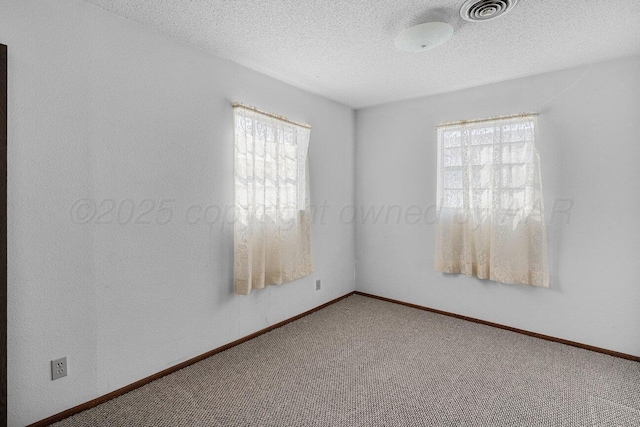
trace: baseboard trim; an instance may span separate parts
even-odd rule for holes
[[[322,309],[354,294],[356,292],[351,292],[342,296],[295,316],[263,329],[244,337],[195,357],[128,385],[107,394],[71,408],[30,425],[26,427],[44,427],[99,405],[122,395],[172,373],[203,360],[209,357],[243,343],[261,335],[285,325]]]
[[[624,359],[640,362],[640,357],[572,341],[524,330],[487,321],[401,301],[359,291],[353,291],[305,312],[263,329],[183,362],[92,400],[76,406],[32,424],[26,427],[44,427],[99,405],[136,389],[165,376],[226,350],[320,310],[354,294],[418,309],[455,318],[510,331],[533,337],[555,342]]]
[[[529,336],[559,343],[620,358],[640,362],[640,357],[628,354],[606,349],[546,335],[528,331],[487,321],[453,313],[418,305],[384,297],[358,291],[354,291],[355,294],[397,304],[426,311],[472,322],[506,330]]]

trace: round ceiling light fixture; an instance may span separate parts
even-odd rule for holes
[[[491,20],[503,15],[512,9],[516,4],[518,0],[467,0],[462,6],[460,10],[460,14],[463,19],[473,22],[478,22]]]
[[[395,46],[399,49],[404,51],[413,52],[425,51],[433,48],[447,41],[453,34],[453,27],[447,23],[441,22],[429,22],[407,28],[398,35],[395,40]]]

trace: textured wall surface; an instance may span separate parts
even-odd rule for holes
[[[358,290],[540,333],[640,356],[640,285],[640,223],[638,217],[640,210],[640,147],[638,136],[640,117],[640,57],[636,56],[457,92],[360,110],[356,113],[356,197],[358,206],[386,209],[376,223],[371,217],[357,222],[357,286]],[[539,110],[540,139],[538,145],[541,159],[545,209],[547,215],[551,287],[547,289],[477,280],[461,275],[444,275],[433,271],[434,262],[437,144],[434,126],[443,122]]]
[[[0,42],[9,45],[9,146],[8,247],[9,259],[8,390],[10,426],[24,425],[77,405],[348,293],[354,289],[354,224],[344,224],[328,213],[314,224],[312,245],[317,273],[299,281],[236,297],[232,292],[232,225],[215,217],[233,202],[232,101],[238,101],[312,124],[310,159],[313,203],[337,206],[354,203],[354,111],[220,59],[78,0],[53,2],[29,1],[3,2],[0,18]],[[70,375],[51,382],[49,360],[67,355]],[[322,279],[322,290],[315,291],[315,279]]]
[[[356,244],[358,284],[360,290],[640,356],[640,317],[638,197],[640,149],[635,132],[640,119],[640,58],[636,57],[367,109],[358,112],[212,56],[79,0],[46,1],[3,1],[0,16],[0,42],[9,45],[8,250],[8,388],[10,425],[25,425],[84,402],[309,309],[353,290]],[[569,216],[559,213],[549,226],[552,285],[549,290],[484,282],[462,276],[444,276],[433,272],[433,254],[436,151],[434,125],[441,121],[540,110],[542,168],[547,213],[573,205]],[[231,101],[239,101],[310,123],[313,128],[310,147],[312,199],[315,206],[313,245],[316,273],[295,283],[269,287],[245,297],[232,294],[232,232],[227,209],[233,203]],[[350,219],[356,191],[359,205],[387,208],[376,222]],[[49,360],[67,355],[70,375],[60,380],[50,381]],[[322,279],[322,291],[315,291],[315,279]],[[418,211],[426,214],[426,220],[415,219]]]

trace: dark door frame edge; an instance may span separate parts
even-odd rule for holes
[[[7,93],[8,89],[7,62],[7,46],[0,43],[0,158],[0,201],[2,205],[0,209],[0,233],[2,242],[0,248],[0,362],[0,425],[7,426],[7,326]]]

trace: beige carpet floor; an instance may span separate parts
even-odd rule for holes
[[[354,295],[315,313],[165,377],[113,400],[56,424],[61,427],[95,426],[403,426],[640,426],[640,363],[617,358],[374,299]]]

